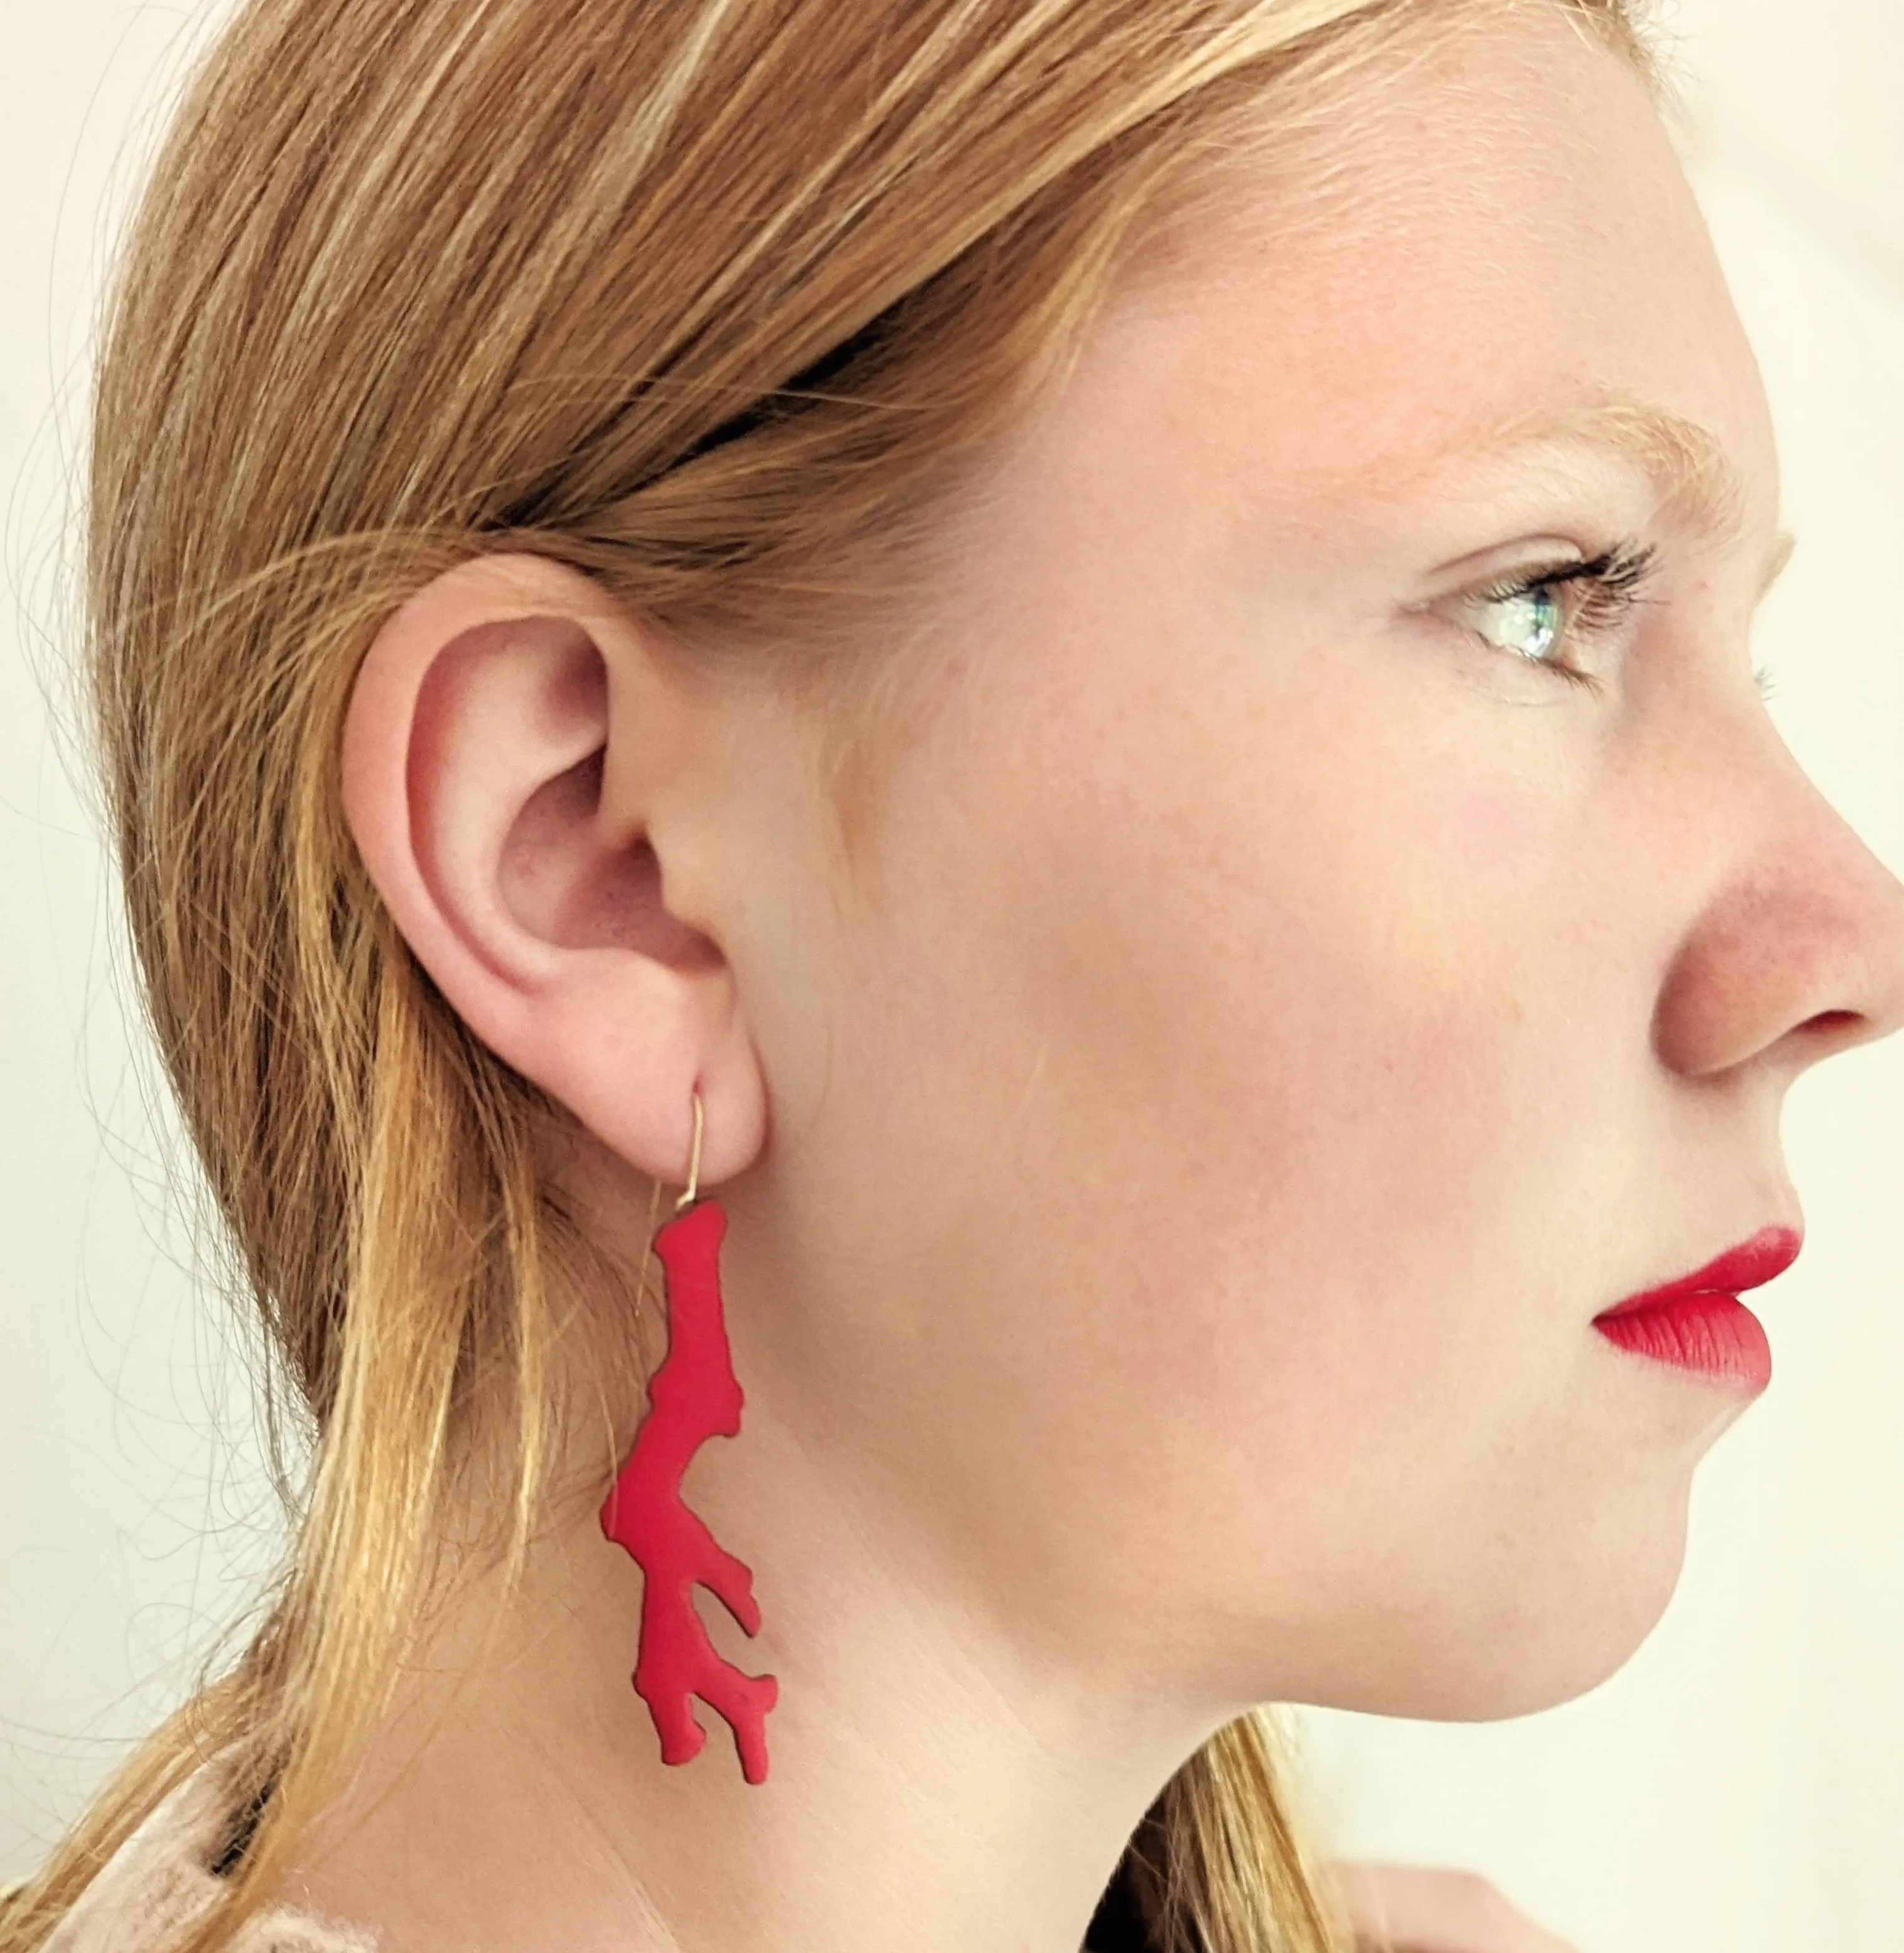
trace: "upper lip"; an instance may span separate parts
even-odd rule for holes
[[[1660,1307],[1702,1295],[1733,1296],[1770,1282],[1787,1269],[1797,1258],[1803,1243],[1801,1230],[1790,1225],[1768,1226],[1692,1273],[1630,1298],[1602,1312],[1602,1319]]]

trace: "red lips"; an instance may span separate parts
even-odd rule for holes
[[[1769,1345],[1758,1319],[1738,1299],[1739,1293],[1769,1282],[1790,1267],[1800,1251],[1802,1237],[1796,1228],[1768,1227],[1694,1273],[1626,1300],[1596,1318],[1594,1325],[1610,1342],[1636,1355],[1689,1371],[1744,1386],[1755,1395],[1770,1383],[1772,1365]]]

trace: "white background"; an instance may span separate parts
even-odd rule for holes
[[[0,38],[0,1877],[26,1870],[93,1781],[183,1688],[271,1561],[276,1536],[233,1318],[195,1288],[176,1155],[120,975],[111,892],[86,804],[59,756],[67,699],[67,522],[93,299],[112,224],[205,11],[119,0],[5,1]],[[1591,1953],[1896,1953],[1904,1942],[1904,1040],[1818,1074],[1795,1095],[1787,1140],[1812,1231],[1806,1258],[1767,1303],[1780,1372],[1774,1390],[1702,1471],[1686,1578],[1666,1622],[1626,1671],[1582,1702],[1516,1724],[1454,1729],[1316,1714],[1304,1719],[1316,1804],[1344,1847],[1481,1868]],[[1774,710],[1805,763],[1886,859],[1904,872],[1904,7],[1877,0],[1684,0],[1688,153],[1772,391],[1801,552],[1764,620],[1761,654],[1777,674]]]

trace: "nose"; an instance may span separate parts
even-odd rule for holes
[[[1769,763],[1754,768],[1760,785],[1734,831],[1734,852],[1726,872],[1683,942],[1659,996],[1653,1030],[1661,1061],[1687,1077],[1710,1077],[1756,1062],[1796,1072],[1830,1053],[1887,1035],[1904,1022],[1904,887],[1828,804],[1766,724],[1762,735],[1776,747]]]

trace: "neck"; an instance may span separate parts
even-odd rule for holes
[[[825,1481],[794,1433],[750,1398],[743,1440],[707,1444],[686,1474],[687,1501],[754,1570],[764,1624],[751,1641],[704,1594],[700,1610],[717,1651],[742,1670],[778,1677],[766,1782],[744,1782],[728,1726],[697,1701],[709,1740],[690,1763],[664,1765],[650,1714],[630,1687],[641,1619],[641,1575],[603,1535],[591,1502],[570,1513],[536,1543],[519,1587],[505,1597],[494,1575],[470,1575],[439,1616],[348,1797],[315,1836],[285,1896],[325,1914],[369,1925],[403,1952],[678,1948],[686,1953],[968,1952],[975,1945],[1025,1953],[1077,1953],[1096,1902],[1142,1814],[1172,1770],[1209,1731],[1152,1708],[1140,1676],[1081,1679],[1077,1663],[1037,1662],[990,1615]]]

